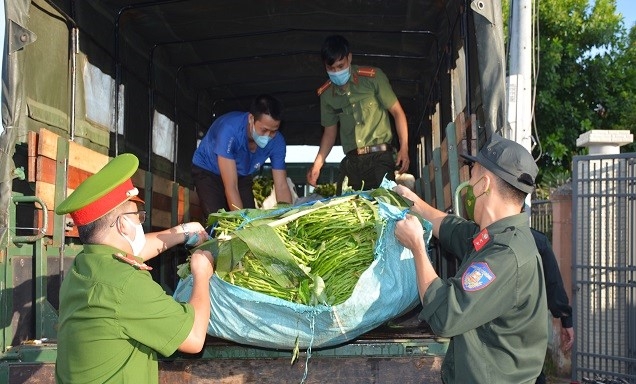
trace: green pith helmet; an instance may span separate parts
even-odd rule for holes
[[[144,203],[137,196],[139,192],[132,184],[131,176],[136,172],[139,164],[138,158],[134,154],[125,153],[114,158],[100,170],[86,179],[61,203],[57,207],[55,211],[58,215],[70,214],[75,224],[79,226],[91,223],[125,202],[131,200]]]

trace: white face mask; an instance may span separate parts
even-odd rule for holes
[[[135,224],[125,216],[120,216],[122,217],[131,224],[135,226],[136,231],[134,240],[130,240],[130,238],[122,233],[121,234],[129,243],[131,246],[133,251],[133,255],[138,256],[141,252],[145,245],[146,240],[142,224]]]

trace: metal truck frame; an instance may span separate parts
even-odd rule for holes
[[[58,289],[73,259],[82,248],[75,228],[52,211],[79,183],[119,153],[132,152],[140,158],[140,169],[132,178],[144,198],[149,216],[145,230],[165,229],[187,220],[204,221],[189,173],[193,149],[215,115],[234,109],[245,109],[246,101],[263,89],[283,98],[289,110],[284,131],[289,145],[318,145],[320,137],[316,90],[326,77],[319,61],[318,44],[327,33],[349,34],[361,48],[353,53],[357,63],[368,61],[385,69],[408,116],[411,161],[417,192],[438,208],[458,212],[454,191],[469,175],[468,167],[458,160],[458,152],[475,153],[495,128],[505,125],[506,113],[501,2],[417,0],[342,2],[269,2],[188,0],[127,1],[119,0],[8,0],[0,5],[6,25],[2,58],[2,114],[0,168],[0,383],[54,383]],[[349,343],[324,350],[302,351],[298,363],[291,364],[291,351],[256,348],[210,337],[202,353],[194,356],[178,354],[160,360],[160,382],[222,383],[343,382],[358,383],[437,382],[448,340],[437,338],[417,317],[417,309]],[[176,266],[185,260],[186,250],[172,249],[153,260],[153,277],[170,293],[177,283]],[[433,254],[434,264],[442,277],[454,274],[455,260],[438,251]],[[304,183],[304,169],[290,167],[289,174],[298,185]],[[255,17],[259,26],[229,21]]]

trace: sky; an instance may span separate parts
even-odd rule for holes
[[[630,29],[636,21],[636,0],[616,0],[617,7],[617,11],[623,15],[625,19],[624,18],[626,29]]]
[[[318,146],[288,146],[286,158],[286,163],[312,163],[318,151]],[[624,21],[625,27],[629,30],[636,21],[636,0],[616,0],[617,11],[624,16]],[[327,158],[327,163],[339,163],[344,156],[343,152],[341,147],[338,146],[333,148],[330,154]]]

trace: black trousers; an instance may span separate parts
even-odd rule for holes
[[[201,168],[193,165],[192,170],[192,176],[197,194],[203,211],[204,217],[207,218],[210,213],[214,213],[221,209],[230,210],[225,194],[225,190],[221,176]],[[253,178],[250,174],[249,176],[238,176],[238,187],[242,203],[244,208],[255,208],[255,203],[252,189],[253,183]]]
[[[348,155],[341,161],[339,169],[339,177],[337,185],[337,194],[340,195],[342,191],[342,185],[345,175],[347,178],[347,185],[355,190],[367,190],[379,187],[384,177],[390,180],[395,180],[395,160],[393,155],[393,151],[383,151],[360,155]]]
[[[542,371],[538,378],[537,378],[535,383],[538,384],[546,384],[546,377],[543,371]]]

